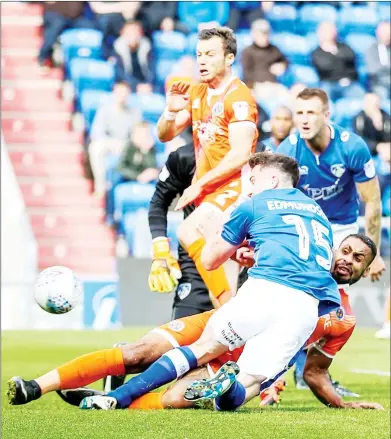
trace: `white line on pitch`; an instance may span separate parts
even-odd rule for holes
[[[368,374],[382,376],[391,376],[391,373],[388,371],[375,370],[367,369],[351,369],[350,371],[355,373]]]

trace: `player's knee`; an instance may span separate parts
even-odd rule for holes
[[[183,396],[183,389],[176,388],[176,385],[166,390],[162,398],[162,404],[164,408],[179,409],[193,407],[194,403],[190,401],[186,401]]]
[[[123,356],[124,364],[127,373],[137,373],[141,372],[146,369],[149,365],[159,357],[158,349],[154,349],[155,347],[152,343],[148,343],[141,339],[137,342],[124,345],[120,347]]]

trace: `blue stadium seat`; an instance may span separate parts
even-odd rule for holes
[[[352,32],[365,33],[375,35],[375,31],[378,21],[377,15],[375,9],[371,7],[365,6],[354,6],[342,8],[339,15],[338,24],[338,29],[340,36],[344,36]]]
[[[198,33],[192,33],[188,35],[187,44],[187,53],[192,56],[195,56],[197,44],[198,42]]]
[[[185,35],[180,32],[175,31],[167,32],[155,31],[152,36],[152,40],[155,54],[158,59],[163,59],[176,60],[182,56],[185,52],[187,45],[187,39]]]
[[[272,27],[273,30],[279,32],[296,32],[296,24],[297,12],[294,6],[286,4],[281,4],[281,5],[276,2],[272,9],[266,14],[266,17]]]
[[[70,62],[70,78],[74,84],[78,98],[79,99],[84,90],[91,89],[105,91],[111,91],[114,80],[114,68],[109,62],[88,59],[76,58]]]
[[[361,65],[358,61],[358,66],[357,68],[359,80],[359,82],[367,91],[369,84],[369,73],[367,67],[365,63],[361,63]]]
[[[372,35],[360,33],[349,33],[343,41],[354,51],[356,55],[356,59],[359,65],[365,64],[365,55],[369,48],[376,42],[376,38]]]
[[[225,1],[211,2],[203,2],[181,1],[178,4],[178,14],[179,20],[186,24],[187,27],[193,32],[198,30],[198,26],[202,23],[217,21],[220,25],[224,25],[228,21],[229,13],[229,2]]]
[[[391,113],[391,103],[390,99],[387,99],[383,101],[381,107],[386,113],[390,115]]]
[[[237,43],[238,54],[236,55],[239,57],[245,48],[251,45],[253,41],[251,35],[249,31],[240,31],[236,33]]]
[[[337,22],[337,9],[330,5],[320,4],[304,4],[299,11],[298,30],[301,34],[305,34],[315,32],[319,24],[324,21],[333,22]]]
[[[105,162],[106,167],[105,171],[106,189],[106,200],[105,204],[106,222],[109,226],[115,224],[114,217],[115,206],[114,203],[114,191],[116,186],[121,182],[122,178],[121,174],[116,169],[119,163],[120,155],[112,154],[107,154]]]
[[[231,3],[230,1],[230,6],[234,8],[234,9],[245,10],[259,9],[261,6],[261,2],[259,1],[232,1]]]
[[[167,60],[161,59],[163,60],[157,60],[156,63],[156,68],[155,72],[156,74],[155,79],[156,83],[162,92],[163,90],[164,84],[167,78],[171,73],[174,64],[174,60]]]
[[[89,132],[97,109],[105,99],[107,99],[110,94],[111,93],[103,91],[97,90],[86,90],[81,93],[80,99],[80,108],[82,113],[83,113],[86,125],[87,132]]]
[[[337,125],[340,125],[348,129],[352,129],[353,121],[354,117],[362,110],[363,106],[363,101],[360,99],[356,99],[344,98],[338,100],[335,105],[335,121]]]
[[[310,46],[309,42],[305,37],[287,32],[272,34],[270,39],[272,44],[276,45],[292,64],[310,65],[310,55],[312,51],[312,47]]]
[[[319,77],[316,71],[313,67],[307,66],[297,65],[293,65],[289,67],[293,74],[296,82],[302,83],[310,87],[319,87]]]
[[[136,228],[137,222],[139,218],[138,217],[137,212],[129,212],[124,215],[120,229],[120,233],[124,235],[127,242],[130,250],[130,254],[132,255],[134,251],[134,245]]]
[[[69,64],[72,59],[77,58],[84,58],[101,59],[102,55],[101,50],[103,35],[100,31],[92,29],[70,29],[64,31],[59,38],[64,56],[64,61],[66,77],[69,77]]]
[[[388,23],[391,19],[391,3],[389,2],[377,2],[377,10],[380,22],[381,21],[388,21]]]
[[[148,95],[135,95],[132,99],[132,103],[139,108],[142,112],[144,120],[153,124],[155,124],[158,120],[164,110],[165,106],[165,96],[157,93],[153,93]]]
[[[117,222],[121,221],[127,212],[134,212],[142,208],[148,208],[152,196],[155,189],[155,184],[140,184],[136,182],[125,182],[117,185],[114,189],[114,205],[115,209],[114,214],[114,218]]]

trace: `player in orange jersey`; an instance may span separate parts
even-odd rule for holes
[[[160,140],[164,142],[171,140],[187,127],[192,125],[196,160],[196,168],[192,185],[185,190],[176,207],[177,211],[192,203],[197,206],[196,210],[184,220],[178,229],[178,237],[181,244],[193,259],[200,274],[211,293],[222,303],[226,301],[236,289],[238,266],[227,271],[222,267],[211,272],[206,271],[201,261],[201,251],[205,244],[205,234],[217,231],[223,225],[226,213],[238,200],[242,190],[241,172],[256,146],[258,134],[256,126],[257,120],[257,107],[251,92],[245,84],[233,75],[232,68],[237,51],[236,37],[229,28],[213,28],[200,31],[197,49],[197,62],[201,83],[193,86],[182,82],[173,83],[167,93],[167,103],[166,108],[158,123],[158,132]],[[154,261],[169,259],[167,243],[156,241],[154,251]],[[168,263],[165,271],[171,275]]]
[[[39,398],[42,394],[57,390],[64,390],[61,394],[64,400],[77,406],[83,398],[90,395],[99,395],[98,391],[78,387],[87,385],[110,374],[138,373],[144,370],[155,360],[173,347],[189,345],[200,337],[213,311],[176,320],[153,330],[142,338],[138,342],[85,355],[74,360],[34,380],[26,381],[16,377],[9,381],[9,399],[11,404],[24,404]],[[325,367],[316,373],[326,373],[332,361],[329,357],[341,349],[353,332],[355,321],[348,303],[348,296],[342,291],[342,307],[337,311],[320,318],[314,333],[309,340],[311,346],[308,356],[309,365],[314,365],[320,359]],[[148,394],[133,401],[130,408],[179,408],[194,407],[195,403],[184,399],[183,394],[187,387],[194,379],[209,378],[211,372],[215,372],[227,361],[237,361],[243,349],[236,349],[197,369],[179,380],[167,391]],[[376,247],[362,235],[353,235],[346,238],[336,254],[333,275],[339,283],[351,284],[368,275],[368,268],[376,251]],[[338,397],[341,408],[344,403],[340,396],[336,396],[330,380],[322,376],[323,382],[321,390],[317,390],[317,383],[309,384],[314,393],[325,401],[329,398],[334,401]],[[309,381],[311,380],[311,368],[306,368]],[[321,397],[321,391],[329,393]],[[318,353],[312,354],[314,348]]]

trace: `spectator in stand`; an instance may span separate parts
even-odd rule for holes
[[[96,19],[103,34],[102,52],[105,59],[107,59],[113,55],[113,41],[120,36],[120,31],[127,20],[135,19],[139,10],[141,5],[140,1],[125,2],[121,1],[114,1],[110,2],[106,1],[90,1],[89,4],[91,9],[95,14]]]
[[[229,19],[227,25],[229,27],[235,31],[240,27],[241,23],[245,23],[246,27],[250,27],[252,23],[256,20],[264,18],[265,12],[269,11],[273,6],[273,2],[247,1],[231,1],[230,4],[230,12]]]
[[[43,2],[43,43],[38,55],[38,62],[41,67],[48,67],[52,62],[52,57],[53,47],[61,33],[66,29],[71,28],[94,28],[94,23],[90,20],[83,16],[84,8],[87,2],[71,1],[58,1],[54,2]]]
[[[153,72],[151,42],[143,35],[143,29],[140,22],[132,20],[125,23],[121,31],[121,36],[114,42],[115,58],[115,72],[117,81],[127,81],[134,90],[138,83],[153,83]]]
[[[271,137],[263,141],[266,151],[277,152],[278,147],[289,135],[293,127],[293,117],[292,112],[289,108],[285,106],[281,106],[276,109],[273,113],[271,120]]]
[[[385,111],[381,109],[380,100],[379,96],[373,93],[367,93],[364,98],[364,104],[363,109],[354,119],[354,131],[366,141],[371,151],[372,155],[377,155],[377,146],[379,143],[390,142],[391,130],[390,116]]]
[[[167,77],[165,83],[165,90],[168,90],[172,83],[179,81],[189,83],[193,85],[199,82],[199,73],[196,61],[194,57],[188,56],[183,56],[178,62],[173,65],[171,72]]]
[[[94,178],[94,192],[97,197],[103,197],[106,191],[105,180],[106,156],[110,153],[117,155],[121,154],[134,128],[142,119],[141,112],[137,109],[129,106],[129,99],[131,90],[127,82],[124,82],[115,84],[112,94],[98,109],[91,128],[89,150],[89,157]]]
[[[166,32],[177,30],[188,34],[188,29],[185,23],[180,22],[177,17],[178,2],[174,1],[149,1],[147,2],[142,2],[142,4],[138,18],[142,24],[144,31],[147,36],[151,36],[152,32],[159,30]]]
[[[257,130],[258,128],[258,144],[259,144],[265,139],[269,137],[270,133],[270,118],[269,116],[263,107],[257,103],[258,117]]]
[[[155,142],[152,135],[150,125],[145,122],[140,122],[135,126],[131,136],[130,141],[126,146],[121,156],[117,169],[123,181],[137,181],[138,183],[145,184],[149,183],[157,179],[159,172],[157,168],[155,150]]]
[[[377,27],[376,33],[377,41],[372,47],[370,47],[366,55],[366,60],[369,76],[370,88],[372,92],[377,94],[382,99],[390,99],[390,42],[391,22],[381,22]]]
[[[282,84],[278,84],[276,78],[284,73],[287,67],[288,63],[286,58],[277,47],[270,43],[269,39],[270,33],[270,24],[265,20],[257,20],[252,23],[251,32],[253,43],[242,52],[242,64],[244,81],[249,87],[253,87],[256,92],[257,100],[271,98],[275,99],[287,94],[287,89]]]
[[[362,97],[365,91],[357,81],[358,75],[355,62],[356,62],[354,51],[347,45],[337,41],[337,30],[335,24],[330,22],[322,22],[319,26],[317,32],[319,42],[319,46],[312,53],[312,62],[318,74],[321,81],[321,86],[328,95],[332,101],[347,97],[358,98]]]

